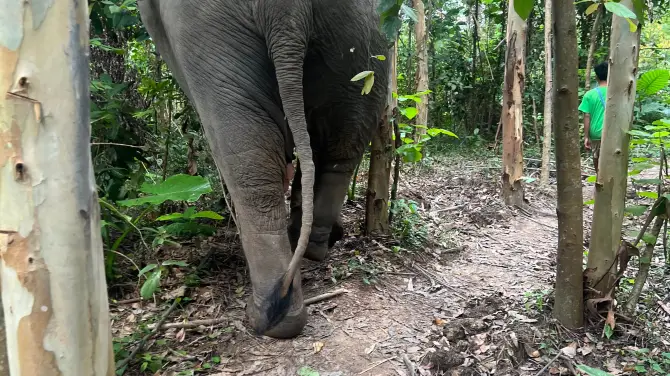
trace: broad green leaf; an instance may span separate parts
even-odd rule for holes
[[[647,210],[647,206],[641,205],[631,205],[626,207],[624,211],[626,213],[628,213],[634,216],[639,216],[643,215],[646,211]]]
[[[639,130],[634,129],[627,132],[627,133],[634,136],[649,138],[653,136],[649,133]]]
[[[369,76],[374,74],[374,71],[363,71],[354,76],[351,80],[352,81],[358,81]]]
[[[385,59],[387,58],[383,55],[373,55],[372,57],[377,59],[381,61],[387,60]]]
[[[362,95],[366,95],[369,94],[373,86],[374,82],[374,74],[369,74],[371,75],[366,76],[363,88],[361,92]]]
[[[320,373],[312,368],[308,366],[302,366],[298,371],[298,376],[320,376]]]
[[[211,211],[201,211],[199,212],[194,214],[191,218],[206,218],[216,220],[222,220],[223,218],[222,216],[215,212]]]
[[[156,221],[171,221],[176,219],[180,219],[184,217],[185,216],[181,213],[170,213],[172,214],[168,214],[160,216],[157,219],[156,217]]]
[[[658,198],[658,193],[656,192],[642,191],[644,192],[637,192],[637,194],[638,196],[647,198],[656,199]]]
[[[661,180],[657,178],[645,179],[647,178],[643,179],[632,179],[634,183],[644,185],[649,184],[656,185],[661,184]]]
[[[404,144],[410,144],[414,143],[414,140],[412,138],[404,137],[403,136],[402,140]]]
[[[404,116],[410,120],[414,118],[418,113],[418,109],[415,107],[408,107],[406,108],[400,110],[400,111]]]
[[[534,2],[534,0],[514,0],[514,8],[516,12],[519,16],[521,18],[525,21],[529,16],[533,8]]]
[[[418,96],[425,95],[432,93],[432,90],[428,89],[420,92],[415,93],[414,95]]]
[[[629,25],[629,30],[631,33],[635,33],[637,30],[637,24],[634,22],[629,18],[625,18]]]
[[[586,181],[590,183],[595,183],[597,179],[597,176],[596,175],[592,175],[592,176],[587,177]]]
[[[637,17],[635,13],[624,5],[620,3],[611,1],[608,1],[603,4],[607,10],[620,17],[625,18],[636,19]]]
[[[577,366],[577,369],[585,373],[590,376],[613,376],[613,375],[605,371],[587,366],[582,364],[581,364]]]
[[[591,4],[586,10],[585,13],[587,15],[589,15],[597,10],[600,4],[596,2],[596,3]]]
[[[163,267],[164,266],[174,266],[187,267],[188,265],[185,261],[173,260],[169,260],[162,262]]]
[[[431,129],[427,129],[427,133],[432,137],[434,137],[440,134],[444,134],[453,137],[458,138],[458,136],[454,133],[450,131],[444,129],[436,128],[429,128]]]
[[[648,95],[652,95],[663,89],[668,86],[668,84],[670,81],[670,71],[665,69],[656,69],[648,71],[641,75],[637,82],[637,92],[643,94]]]
[[[655,120],[652,124],[659,126],[663,126],[670,127],[670,120],[666,119],[658,119],[660,120]]]
[[[157,269],[147,277],[147,279],[142,286],[140,292],[142,298],[147,299],[151,298],[154,293],[157,289],[160,283],[161,273],[162,275],[162,269]]]
[[[582,204],[585,205],[591,205],[595,203],[595,200],[593,199],[591,199],[586,201]]]
[[[408,6],[403,3],[401,6],[401,11],[414,22],[418,22],[418,16],[416,10]]]
[[[154,269],[159,265],[156,264],[148,264],[148,265],[141,269],[139,273],[138,272],[138,277],[139,277],[150,271]]]
[[[184,201],[193,202],[198,200],[201,195],[208,193],[212,191],[209,181],[203,177],[184,174],[179,174],[168,177],[165,181],[155,184],[144,183],[140,189],[140,191],[149,195],[134,199],[118,201],[117,204],[124,206],[137,206],[147,203],[158,205],[168,200],[175,201]]]

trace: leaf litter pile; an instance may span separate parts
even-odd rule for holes
[[[169,267],[153,300],[139,300],[137,280],[110,287],[112,326],[117,367],[126,375],[290,375],[324,376],[375,375],[578,375],[583,364],[602,369],[613,375],[640,374],[640,362],[648,361],[647,374],[656,374],[652,362],[668,353],[668,343],[663,337],[668,331],[670,313],[651,303],[645,314],[649,321],[618,322],[614,336],[608,339],[602,334],[604,319],[590,318],[590,331],[568,331],[550,317],[557,241],[555,206],[555,185],[541,189],[536,182],[525,184],[528,204],[524,209],[505,207],[500,197],[499,170],[486,157],[475,160],[451,156],[420,167],[404,168],[398,192],[399,203],[394,212],[394,236],[383,237],[362,236],[366,171],[360,171],[356,199],[345,203],[342,216],[346,234],[321,264],[305,260],[302,269],[304,296],[310,298],[308,323],[301,335],[289,341],[254,335],[246,321],[244,307],[252,289],[235,226],[220,228],[216,235],[176,247],[164,246],[153,260],[185,260],[189,267]],[[585,208],[585,232],[589,234],[592,205]],[[585,182],[585,200],[593,185]],[[654,292],[663,286],[655,281]]]

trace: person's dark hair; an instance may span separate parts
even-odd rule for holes
[[[608,64],[607,62],[603,62],[594,67],[594,69],[595,73],[599,81],[606,81],[608,77]]]

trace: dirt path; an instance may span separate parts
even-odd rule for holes
[[[390,240],[364,238],[357,235],[363,213],[360,201],[345,206],[345,224],[348,234],[323,264],[305,262],[303,273],[306,298],[342,287],[350,293],[309,306],[309,323],[300,337],[283,341],[253,335],[245,325],[244,303],[250,287],[238,244],[212,239],[190,257],[194,263],[213,246],[218,250],[209,275],[189,295],[193,300],[176,312],[167,322],[223,317],[223,323],[193,329],[167,329],[146,350],[156,358],[147,358],[147,369],[155,368],[152,373],[139,372],[141,364],[133,364],[125,374],[188,375],[197,374],[238,375],[317,375],[321,376],[380,375],[409,375],[405,359],[421,366],[419,374],[438,375],[448,369],[460,370],[455,374],[520,374],[537,372],[542,365],[526,361],[501,345],[510,338],[522,337],[511,324],[533,322],[523,310],[524,295],[552,288],[557,232],[553,193],[530,188],[527,194],[532,213],[510,210],[500,203],[497,170],[490,171],[470,162],[455,162],[436,169],[408,174],[399,196],[416,201],[424,218],[431,245],[425,250],[392,252],[395,244]],[[154,322],[166,306],[157,307],[152,303],[133,303],[112,308],[115,337],[132,337],[138,322]],[[174,275],[175,283],[185,276]]]

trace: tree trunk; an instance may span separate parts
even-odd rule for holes
[[[552,0],[545,0],[545,22],[544,26],[545,62],[545,89],[543,117],[544,125],[542,153],[542,163],[540,181],[541,185],[547,185],[549,180],[549,170],[552,140],[553,94],[553,80],[552,57],[553,53],[552,42],[553,25],[552,14]]]
[[[602,22],[604,7],[601,5],[599,5],[596,14],[594,22],[592,26],[590,38],[590,45],[587,58],[585,74],[585,88],[587,91],[591,89],[591,73],[593,61],[593,57],[595,52],[597,37],[600,30],[600,26]]]
[[[0,247],[2,254],[0,272],[6,341],[1,342],[6,349],[9,370],[12,375],[115,375],[101,237],[98,200],[90,150],[88,5],[86,1],[55,1],[38,9],[39,2],[2,0],[0,4],[4,17],[0,29],[0,147]]]
[[[587,266],[590,270],[588,277],[589,286],[603,294],[610,290],[615,280],[616,269],[614,262],[620,242],[626,191],[629,142],[628,132],[631,128],[636,90],[636,76],[639,56],[640,26],[635,33],[630,32],[627,20],[612,14],[612,33],[610,51],[607,97],[599,161],[599,170],[595,189],[595,200],[591,240]],[[622,0],[620,4],[633,9],[631,0]]]
[[[388,58],[390,62],[389,67],[388,103],[386,108],[386,112],[372,138],[368,186],[366,193],[366,234],[389,233],[389,185],[391,166],[395,149],[392,141],[393,127],[392,123],[393,115],[393,109],[398,105],[392,94],[397,89],[397,41],[389,51]]]
[[[416,78],[416,92],[422,92],[428,90],[428,56],[427,51],[426,18],[423,0],[413,0],[414,7],[417,13],[418,20],[415,24],[416,46],[417,63]],[[418,112],[415,122],[416,125],[428,126],[428,108],[429,96],[425,95],[421,97],[421,102],[416,105]],[[426,128],[418,127],[415,130],[415,140],[419,141],[422,136],[426,134]]]
[[[554,317],[565,326],[572,329],[581,327],[583,323],[583,290],[582,269],[583,247],[583,227],[580,143],[578,109],[578,93],[579,81],[577,72],[578,64],[576,26],[576,14],[573,2],[565,1],[553,1],[553,14],[562,16],[556,18],[555,26],[556,94],[553,113],[554,117],[556,146],[557,186],[558,245],[557,256],[557,269],[555,293]]]
[[[634,314],[637,306],[638,301],[641,295],[648,277],[651,266],[655,245],[655,244],[646,244],[644,249],[639,256],[639,268],[635,279],[635,283],[627,301],[624,307],[624,312],[630,314]],[[665,215],[658,215],[655,219],[654,224],[650,232],[651,238],[652,236],[656,241],[665,221]]]
[[[523,152],[522,95],[524,87],[525,73],[525,65],[524,50],[526,34],[526,23],[519,16],[514,9],[513,0],[509,0],[508,12],[507,33],[506,37],[507,43],[503,92],[502,125],[503,161],[502,184],[503,197],[506,204],[511,205],[522,206],[524,201],[523,187],[521,181],[523,173]]]

